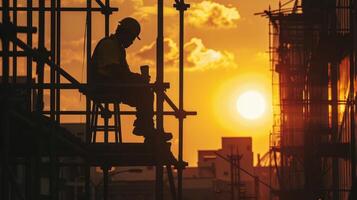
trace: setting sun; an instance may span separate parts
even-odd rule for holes
[[[265,100],[262,95],[258,92],[254,91],[248,91],[240,95],[237,101],[237,109],[240,115],[245,118],[251,120],[256,119],[262,116],[265,110]]]

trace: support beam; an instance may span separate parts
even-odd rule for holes
[[[26,76],[27,76],[26,80],[26,84],[32,84],[32,62],[32,55],[30,54],[27,55],[26,64]],[[26,24],[27,28],[31,30],[33,25],[32,18],[33,17],[31,9],[30,11],[29,9],[26,13]],[[30,47],[32,47],[32,33],[28,32],[27,31],[26,38],[27,38],[26,45]],[[27,105],[28,110],[32,110],[33,103],[32,100],[30,100]],[[32,8],[32,1],[27,1],[27,7],[30,9]],[[29,89],[28,91],[29,95],[31,93],[31,89]],[[25,51],[26,55],[28,52]]]
[[[9,119],[7,115],[7,110],[6,106],[7,102],[7,88],[1,92],[3,96],[0,99],[0,106],[1,110],[0,117],[0,122],[1,154],[1,185],[2,187],[0,191],[1,199],[8,200],[10,196],[9,193],[10,190],[9,185],[9,174],[7,173],[7,169],[9,165],[9,159],[10,137],[10,125]],[[0,34],[1,37],[2,49],[5,55],[2,58],[2,83],[5,87],[9,85],[9,58],[8,54],[9,50],[9,40],[6,35]],[[10,24],[9,7],[9,0],[2,0],[2,4],[4,8],[2,15],[3,24]]]
[[[55,12],[56,6],[56,0],[51,0],[50,25],[50,59],[54,65],[56,61],[55,57],[56,45],[56,10]],[[54,114],[56,107],[56,93],[55,88],[50,88],[50,109],[51,113],[50,114],[50,118],[55,121],[55,114]],[[53,87],[56,85],[56,72],[53,66],[50,69],[50,85]]]
[[[39,29],[38,38],[38,48],[40,55],[40,56],[45,57],[46,52],[45,45],[45,10],[44,12],[45,4],[45,0],[39,0],[39,4],[38,25]],[[37,63],[36,74],[37,72],[37,81],[40,85],[44,83],[44,66],[45,64],[41,58]],[[36,111],[40,113],[41,113],[44,107],[44,100],[43,102],[44,93],[43,89],[39,89],[37,90],[37,94]]]
[[[92,4],[91,0],[87,0],[86,24],[86,36],[85,40],[86,44],[86,54],[87,74],[87,81],[89,77],[90,79],[90,73],[88,69],[90,69],[91,50],[92,30],[92,26],[91,28],[92,22],[92,14],[91,12],[92,8]],[[86,199],[90,199],[91,197],[90,184],[90,167],[89,162],[88,164],[85,168],[85,193]],[[90,113],[86,114],[86,141],[85,141],[88,145],[90,142],[90,125],[89,127],[90,121]],[[86,97],[86,111],[90,111],[91,107],[89,98]],[[96,192],[95,195],[97,195]]]
[[[175,2],[174,6],[179,12],[179,104],[178,111],[179,115],[177,116],[179,121],[178,126],[179,138],[178,157],[179,163],[183,163],[183,140],[184,142],[183,134],[184,124],[183,124],[185,116],[184,113],[184,14],[186,10],[190,7],[190,5],[185,3],[184,0],[175,0]],[[182,189],[183,169],[184,165],[178,165],[181,166],[177,169],[178,183],[178,200],[182,200]]]
[[[60,12],[61,6],[61,0],[57,0],[56,3],[56,47],[56,56],[55,54],[56,59],[56,63],[59,68],[61,68],[61,10]],[[55,99],[56,104],[55,109],[56,111],[60,111],[61,106],[60,102],[61,98],[60,99],[61,92],[59,91],[61,91],[58,86],[61,84],[61,79],[60,74],[57,70],[56,72],[56,86],[58,87],[56,90],[56,101]],[[60,113],[56,114],[56,120],[59,124],[60,123]]]
[[[355,59],[354,50],[355,46],[352,46],[355,44],[354,37],[351,37],[350,45],[350,88],[351,102],[350,118],[351,122],[350,126],[351,130],[350,129],[351,137],[350,135],[351,163],[351,183],[353,183],[357,177],[356,176],[356,140],[355,121],[356,121],[355,114],[356,104],[355,100],[356,100],[355,86],[356,70],[355,72],[356,64],[355,66],[356,61]],[[355,10],[353,9],[349,9],[350,23],[350,29],[353,34],[355,30]],[[350,0],[348,5],[354,5],[355,3],[354,1]]]
[[[105,3],[104,12],[101,12],[104,14],[105,20],[105,36],[107,37],[109,36],[109,32],[110,18],[111,13],[113,13],[107,8],[110,8],[110,2],[109,0],[105,0]],[[97,0],[98,3],[99,0]]]
[[[58,8],[54,9],[57,11],[66,12],[84,12],[88,11],[95,12],[103,12],[103,9],[101,8],[89,8],[71,7],[60,7],[62,8]],[[17,10],[20,11],[39,11],[42,9],[39,7],[34,7],[31,9],[27,7],[18,7]],[[110,8],[108,9],[112,12],[114,12],[118,11],[118,8]],[[42,10],[47,11],[51,11],[51,9],[50,7],[46,7]],[[2,7],[0,7],[0,11],[1,11],[5,10],[4,6]],[[11,7],[7,10],[11,11],[15,9],[14,8]]]
[[[11,61],[13,61],[12,68],[13,66],[12,79],[13,83],[16,84],[17,80],[17,56],[16,54],[17,50],[17,46],[15,45],[13,45],[13,49],[14,55],[12,56],[13,60]],[[17,5],[17,0],[13,0],[13,6],[15,9],[13,11],[13,23],[16,28],[17,25],[17,9],[16,11]],[[15,32],[15,37],[17,37],[17,32]]]
[[[164,7],[163,0],[158,0],[157,3],[157,42],[156,40],[157,45],[156,54],[157,58],[156,63],[157,61],[156,72],[157,72],[156,77],[156,83],[160,85],[163,83],[164,77],[164,20]],[[156,127],[160,133],[164,131],[163,102],[164,104],[164,90],[160,90],[156,92],[157,98],[156,107],[157,111],[156,120]],[[156,179],[155,196],[156,200],[163,200],[163,164],[156,164]]]

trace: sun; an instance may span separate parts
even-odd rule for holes
[[[245,92],[239,96],[236,104],[237,108],[237,110],[242,117],[251,120],[257,119],[261,117],[264,114],[266,105],[265,100],[262,94],[256,91],[248,91],[246,92]]]

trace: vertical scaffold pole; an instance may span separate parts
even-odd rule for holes
[[[109,168],[111,167],[106,166],[102,168],[103,172],[103,200],[107,200],[108,199],[109,189],[108,185],[109,179]],[[104,12],[101,12],[104,14],[105,20],[105,37],[109,37],[109,23],[110,25],[109,16],[110,16],[109,9],[110,4],[109,0],[105,0],[105,5]],[[110,142],[109,141],[108,135],[109,117],[106,117],[104,120],[104,142],[106,143]],[[109,112],[109,106],[106,102],[105,106],[105,110],[108,110]]]
[[[9,40],[7,37],[7,35],[3,35],[2,40],[2,49],[3,53],[2,62],[2,83],[5,84],[9,83]],[[2,3],[3,7],[2,16],[3,22],[3,26],[5,26],[9,25],[10,21],[9,12],[9,1],[7,0],[3,0]]]
[[[87,35],[86,42],[86,53],[87,73],[87,81],[90,75],[89,69],[90,69],[91,49],[91,45],[92,35],[91,33],[92,29],[91,25],[92,21],[91,14],[92,4],[91,0],[87,0],[87,4],[86,25],[86,31]],[[86,199],[90,199],[91,198],[90,185],[90,167],[89,163],[86,163],[85,168],[85,191]],[[87,143],[90,143],[90,133],[89,129],[90,119],[90,101],[87,97],[86,100],[86,136]]]
[[[1,183],[2,187],[0,191],[1,199],[8,200],[10,195],[9,194],[9,176],[7,172],[8,167],[9,163],[9,150],[10,146],[9,142],[10,133],[9,126],[9,122],[6,109],[7,99],[6,100],[7,95],[5,94],[2,98],[0,102],[1,103],[0,108],[2,108],[0,114],[0,128],[1,136],[0,134],[1,142]],[[2,62],[2,82],[5,86],[5,93],[8,89],[9,79],[9,40],[6,35],[2,35],[1,41],[2,43],[2,49],[3,53]],[[9,3],[7,0],[3,0],[2,3],[3,8],[2,17],[3,26],[7,26],[10,22],[9,9]]]
[[[355,67],[354,46],[354,36],[353,38],[354,32],[354,22],[355,24],[354,18],[355,13],[353,8],[352,5],[354,5],[354,0],[349,0],[349,4],[351,8],[349,8],[350,24],[350,31],[352,36],[351,39],[352,41],[350,42],[351,46],[350,57],[350,95],[352,95],[351,102],[351,115],[350,113],[351,119],[351,125],[350,123],[351,131],[350,130],[351,134],[350,140],[351,140],[350,144],[351,154],[351,183],[353,183],[356,178],[356,151],[355,147],[356,143],[355,139],[355,104],[356,106],[355,100],[356,96],[355,95],[355,85],[354,87],[355,81]]]
[[[89,78],[90,79],[91,74],[90,70],[90,66],[91,46],[91,12],[90,10],[92,5],[91,4],[91,0],[87,0],[87,5],[86,24],[86,37],[85,41],[86,45],[86,54],[87,72],[87,82]],[[89,123],[90,125],[90,109],[91,111],[90,99],[86,98],[86,142],[89,143],[90,143],[91,139],[90,130]]]
[[[56,57],[56,63],[59,68],[61,65],[61,10],[61,0],[57,0],[56,3],[56,9],[57,7],[56,14]],[[56,114],[56,120],[59,124],[60,122],[60,112],[59,114],[60,108],[60,87],[59,89],[60,83],[60,72],[59,74],[57,70],[56,77],[56,83],[58,87],[57,86],[56,93],[56,101],[55,99],[56,105],[56,111],[58,111]]]
[[[157,11],[158,15],[157,28],[157,48],[156,52],[157,60],[157,66],[156,83],[159,84],[163,84],[164,76],[163,70],[164,60],[164,49],[163,45],[164,41],[164,35],[163,37],[164,32],[163,25],[164,22],[163,17],[163,0],[158,0],[158,4]],[[157,93],[157,117],[156,115],[157,123],[157,127],[161,132],[163,129],[163,100],[164,102],[163,96],[163,92],[164,91],[160,90]]]
[[[164,49],[163,45],[164,41],[164,25],[163,0],[158,0],[157,7],[157,48],[156,52],[157,60],[157,65],[156,84],[162,86],[164,78],[163,67],[164,69]],[[157,92],[157,101],[156,106],[157,110],[156,121],[157,128],[160,132],[163,131],[163,106],[164,100],[162,87],[158,87],[160,88]],[[158,162],[156,166],[156,185],[155,190],[156,200],[163,200],[163,166],[161,162]]]
[[[42,54],[46,54],[45,45],[45,1],[43,0],[39,0],[39,13],[38,18],[39,22],[38,29],[39,31],[38,36],[38,49]],[[44,63],[40,58],[37,62],[37,66],[38,84],[41,85],[44,83]],[[42,113],[44,105],[43,99],[44,91],[42,88],[39,88],[38,91],[36,112]],[[46,57],[48,57],[44,55],[40,56]]]
[[[58,175],[57,170],[57,159],[56,154],[54,150],[54,146],[56,145],[56,141],[54,138],[55,131],[53,127],[51,127],[50,143],[49,147],[50,163],[50,170],[49,174],[50,180],[50,199],[54,200],[58,199],[57,192],[58,192],[57,187],[57,179]],[[51,8],[50,13],[50,26],[51,24],[50,33],[50,52],[51,60],[54,64],[56,61],[55,55],[56,49],[56,0],[51,0],[50,7]],[[55,116],[56,108],[56,90],[55,86],[56,84],[56,74],[53,65],[50,70],[50,86],[51,84],[50,91],[50,117],[52,120],[56,120],[56,114]]]
[[[55,59],[56,41],[56,0],[51,0],[51,4],[50,5],[51,9],[50,14],[50,22],[51,26],[50,31],[50,46],[51,60],[54,64],[55,63]],[[55,120],[56,102],[55,104],[56,99],[55,94],[56,96],[55,89],[56,79],[54,67],[51,67],[50,72],[50,86],[51,84],[50,91],[50,118],[53,120]]]
[[[12,81],[15,85],[17,81],[17,45],[13,45],[13,64]],[[14,0],[13,3],[13,25],[16,26],[17,26],[17,0]],[[15,37],[17,37],[17,32],[15,32]]]
[[[27,77],[26,84],[29,85],[32,83],[32,58],[30,54],[28,54],[27,57],[26,63],[27,67],[26,71]],[[27,1],[27,9],[28,7],[27,14],[27,27],[30,29],[32,29],[32,23],[33,25],[32,18],[32,1]],[[26,35],[27,39],[27,45],[31,47],[32,47],[32,34],[29,30]],[[30,100],[27,106],[29,110],[32,109],[32,100]],[[33,90],[29,89],[28,93],[31,93],[32,91]]]
[[[33,179],[31,171],[32,169],[32,161],[31,157],[28,156],[26,159],[26,170],[25,174],[26,178],[25,177],[26,183],[25,182],[26,187],[25,191],[26,195],[26,199],[32,199],[33,195],[33,189],[32,191],[33,185],[30,183],[32,183],[32,179]],[[32,58],[31,54],[27,54],[26,66],[26,71],[27,77],[26,84],[29,85],[32,83]],[[27,17],[27,27],[31,30],[33,25],[32,12],[32,1],[27,1],[27,6],[28,10],[26,11]],[[32,47],[32,34],[29,30],[26,35],[27,39],[27,45],[31,47]],[[33,106],[33,100],[30,100],[27,105],[27,108],[30,110],[34,109]],[[31,93],[32,91],[30,88],[27,92],[27,93]]]
[[[184,110],[184,13],[190,6],[191,5],[185,3],[184,0],[179,0],[181,1],[176,0],[176,2],[174,6],[179,12],[179,112],[178,116],[179,124],[179,138],[178,159],[180,164],[177,170],[178,182],[178,200],[182,200],[182,184],[183,170],[184,166],[182,166],[183,160],[183,131],[184,127],[183,125],[183,121],[186,116]]]
[[[2,111],[0,115],[0,128],[1,136],[0,134],[1,142],[1,176],[2,180],[1,184],[2,186],[1,195],[1,199],[8,200],[9,198],[9,176],[7,172],[9,161],[9,138],[10,134],[8,116],[6,115],[5,104],[7,103],[6,99],[2,99],[0,107]],[[2,82],[5,86],[5,91],[8,90],[9,78],[9,39],[6,37],[9,35],[2,35],[2,48],[3,52],[2,63]],[[3,24],[2,26],[6,26],[10,24],[9,9],[9,2],[6,0],[2,1],[3,10],[2,14]]]
[[[105,10],[104,14],[105,18],[105,36],[107,37],[109,36],[109,32],[110,18],[110,14],[111,14],[109,10],[110,6],[110,2],[109,0],[105,0]]]

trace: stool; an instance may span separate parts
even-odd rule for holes
[[[92,105],[91,113],[90,118],[90,125],[89,129],[90,135],[90,143],[96,143],[97,131],[103,132],[104,136],[104,143],[109,143],[109,133],[115,133],[115,143],[122,143],[122,132],[121,128],[120,109],[120,100],[101,97],[101,98],[96,97],[91,99]],[[103,120],[103,124],[98,124],[98,115],[100,115]],[[114,118],[114,123],[110,125],[110,119]],[[110,104],[113,108],[113,111],[110,110]]]

